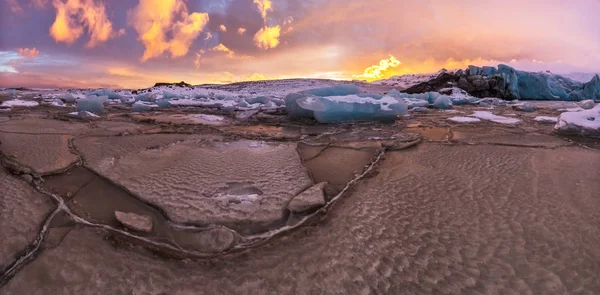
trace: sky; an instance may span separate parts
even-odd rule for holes
[[[152,86],[155,82],[224,83],[253,80],[296,78],[313,78],[375,80],[403,74],[435,72],[442,68],[451,69],[465,68],[469,65],[495,65],[502,63],[524,70],[535,71],[549,70],[556,73],[583,73],[600,72],[600,26],[596,18],[600,10],[600,0],[510,0],[496,1],[474,0],[144,0],[0,0],[0,87],[141,88]]]

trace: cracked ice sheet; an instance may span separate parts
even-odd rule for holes
[[[36,191],[28,184],[14,176],[10,175],[0,166],[0,185],[1,189],[0,200],[0,269],[10,263],[15,259],[14,255],[21,251],[34,240],[43,220],[52,209],[52,203],[47,198]]]
[[[503,116],[494,115],[494,114],[488,111],[476,111],[471,115],[469,115],[469,116],[502,124],[517,124],[521,121],[518,119],[505,117]]]
[[[100,165],[94,168],[101,174],[122,185],[141,198],[162,208],[172,220],[183,223],[208,224],[219,224],[231,226],[237,229],[253,231],[267,227],[282,220],[287,203],[298,193],[309,187],[312,183],[307,170],[302,164],[295,145],[286,143],[275,144],[251,141],[239,141],[228,143],[206,143],[187,141],[160,149],[147,150],[121,157],[111,165]],[[232,183],[250,183],[254,191],[261,191],[254,202],[236,202],[220,197],[220,191]]]

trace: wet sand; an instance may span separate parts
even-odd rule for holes
[[[0,148],[5,168],[2,183],[14,188],[17,182],[32,200],[13,202],[4,197],[2,212],[37,212],[33,214],[2,214],[1,236],[12,236],[15,229],[24,234],[4,255],[0,272],[0,294],[465,294],[591,294],[600,293],[600,181],[600,152],[597,140],[561,137],[553,134],[550,126],[531,121],[531,114],[516,114],[523,122],[515,127],[495,123],[459,124],[445,120],[457,114],[435,111],[397,120],[394,124],[359,124],[335,126],[300,125],[296,122],[272,124],[230,121],[220,126],[142,121],[115,111],[96,122],[52,120],[61,114],[44,115],[43,110],[13,115],[0,123]],[[322,181],[328,182],[325,192],[329,203],[321,210],[292,215],[285,205],[305,189]],[[154,226],[147,234],[127,228],[115,218],[115,210],[150,216]],[[14,134],[66,136],[66,145],[27,145],[25,141],[13,141]],[[32,251],[36,233],[57,202],[62,206],[45,231],[39,249]],[[205,198],[218,198],[228,201],[212,204],[223,211],[219,218],[207,219]],[[262,207],[276,213],[267,223],[255,221]],[[38,168],[34,156],[53,164]],[[271,148],[280,149],[281,159],[269,155]],[[27,147],[27,153],[15,153],[17,143]],[[38,131],[35,127],[41,119],[50,122]],[[225,172],[211,171],[212,166],[223,166]],[[18,258],[27,254],[32,257],[19,264]],[[267,197],[271,185],[277,198]],[[254,152],[227,154],[238,149]],[[239,220],[235,222],[222,219],[222,215]],[[162,118],[178,113],[174,109]],[[469,113],[470,107],[456,109]],[[67,163],[57,160],[74,158]]]

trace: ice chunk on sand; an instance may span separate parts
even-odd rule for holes
[[[5,107],[35,107],[39,106],[39,103],[35,101],[29,101],[18,99],[11,99],[13,100],[3,101],[1,105]]]
[[[151,111],[153,105],[149,105],[140,101],[138,101],[132,105],[131,111],[134,112],[144,112]]]
[[[77,111],[79,112],[84,111],[88,111],[92,113],[99,114],[103,113],[104,111],[104,104],[107,103],[108,97],[106,96],[88,96],[85,98],[79,99],[77,102]]]
[[[85,118],[100,118],[100,116],[99,116],[87,111],[82,111],[78,112],[72,112],[68,114],[68,115],[72,117]]]
[[[533,119],[536,121],[542,123],[556,123],[558,122],[558,118],[557,117],[543,116],[538,116]]]
[[[528,112],[532,112],[537,110],[538,109],[537,106],[536,106],[531,103],[525,102],[514,106],[515,109],[519,111]]]
[[[470,116],[485,120],[491,121],[496,123],[505,124],[517,124],[521,121],[518,119],[495,115],[492,113],[488,111],[476,111]]]
[[[437,109],[451,109],[452,107],[452,101],[450,97],[444,96],[442,95],[437,98],[433,104],[433,107]]]
[[[454,117],[448,118],[448,120],[459,123],[473,123],[480,122],[481,120],[477,118],[467,117],[462,117],[458,116],[460,117]]]
[[[585,100],[578,103],[578,105],[582,108],[587,110],[592,109],[595,107],[595,104],[593,100]]]
[[[321,123],[330,123],[356,121],[385,120],[394,120],[400,115],[408,115],[408,109],[403,100],[388,96],[379,99],[368,97],[363,97],[356,95],[348,95],[346,96],[338,96],[322,97],[310,96],[301,98],[296,101],[300,108],[312,111],[316,120]]]
[[[558,121],[554,128],[557,131],[561,133],[577,134],[582,135],[600,135],[600,105],[599,105],[590,110],[586,110],[578,112],[567,112],[563,113],[558,117]]]
[[[56,98],[60,99],[66,103],[74,103],[76,102],[76,98],[70,93],[63,93],[65,94],[60,94],[56,96]]]

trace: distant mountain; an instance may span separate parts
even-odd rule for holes
[[[387,86],[398,88],[399,90],[403,90],[411,87],[418,84],[429,81],[439,76],[444,73],[448,73],[449,71],[445,69],[441,69],[440,71],[434,73],[426,74],[408,74],[404,75],[396,76],[386,79],[372,82],[373,84],[377,84]]]
[[[596,75],[600,75],[600,73],[580,73],[576,72],[576,73],[563,74],[562,76],[569,78],[576,81],[583,82],[588,82]]]

